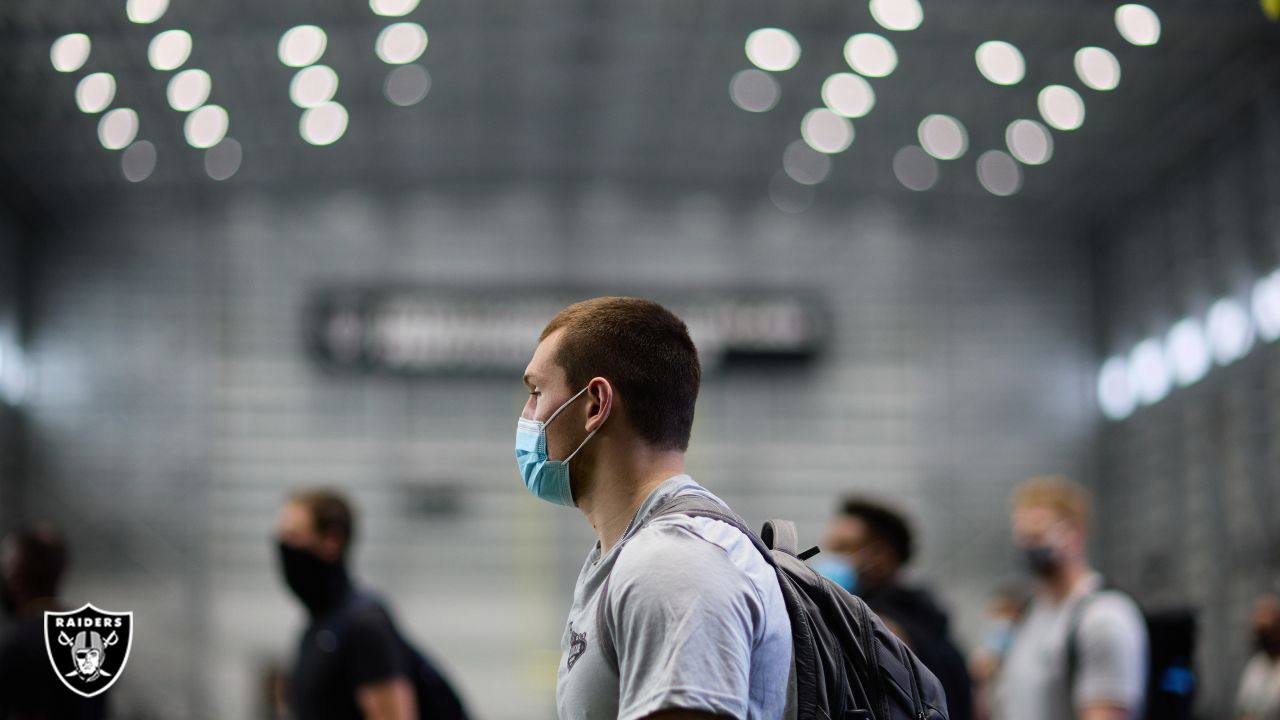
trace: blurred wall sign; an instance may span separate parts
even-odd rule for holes
[[[528,362],[543,327],[561,309],[574,301],[602,294],[545,287],[518,291],[508,288],[491,292],[417,288],[330,289],[317,292],[306,312],[306,330],[309,348],[319,363],[329,369],[371,373],[411,374],[511,374],[520,372]],[[677,293],[629,293],[658,300],[684,318],[707,371],[730,365],[769,362],[798,363],[816,356],[825,342],[829,322],[818,299],[803,292],[735,290]]]

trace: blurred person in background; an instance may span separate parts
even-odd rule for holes
[[[784,716],[791,668],[792,642],[790,621],[774,569],[740,530],[710,518],[672,514],[648,520],[673,498],[694,495],[720,502],[685,473],[684,463],[701,376],[698,355],[684,322],[658,303],[636,298],[604,297],[577,303],[559,312],[544,329],[523,377],[530,395],[518,422],[515,457],[526,487],[539,499],[580,510],[599,537],[580,571],[563,637],[557,684],[557,708],[561,720],[623,720],[722,717],[775,720]]]
[[[1012,501],[1012,535],[1027,570],[1035,578],[1035,591],[1027,611],[1016,626],[1015,636],[997,679],[994,717],[1000,720],[1128,720],[1141,718],[1147,683],[1148,638],[1144,618],[1135,603],[1124,593],[1105,589],[1103,579],[1091,566],[1086,552],[1093,502],[1087,490],[1065,477],[1034,477],[1016,488]]]
[[[14,623],[7,635],[0,637],[0,720],[97,720],[106,716],[109,691],[91,698],[85,698],[71,691],[59,679],[50,663],[44,632],[44,611],[64,611],[58,600],[59,585],[68,563],[68,550],[61,532],[52,525],[41,523],[7,534],[0,542],[0,603],[4,612]]]
[[[1269,593],[1256,599],[1252,617],[1253,632],[1257,650],[1246,665],[1238,690],[1235,711],[1235,720],[1280,720],[1280,595]]]
[[[987,720],[991,717],[992,685],[1011,645],[1016,624],[1025,610],[1027,601],[1024,593],[1013,587],[1004,587],[996,590],[991,597],[985,610],[984,626],[979,645],[969,655],[968,666],[974,689],[975,720]]]
[[[936,675],[945,690],[951,720],[971,720],[973,707],[972,690],[964,656],[949,637],[949,619],[926,588],[907,585],[903,577],[904,569],[914,555],[915,541],[909,524],[901,512],[863,498],[851,497],[844,501],[838,514],[829,524],[824,537],[824,552],[814,564],[818,570],[852,593],[860,596],[915,653],[924,665]]]
[[[456,694],[440,674],[399,632],[385,603],[378,596],[354,586],[347,569],[348,554],[354,535],[355,515],[347,498],[331,490],[313,489],[292,494],[279,513],[276,539],[283,577],[292,594],[306,607],[309,622],[299,644],[296,663],[288,682],[287,703],[295,720],[411,720],[416,719],[453,720],[467,717]]]

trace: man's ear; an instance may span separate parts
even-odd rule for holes
[[[614,411],[614,406],[617,400],[612,384],[603,377],[593,377],[588,384],[587,394],[588,401],[586,430],[590,432],[599,429]]]

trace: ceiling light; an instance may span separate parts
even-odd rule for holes
[[[341,104],[334,102],[329,102],[307,110],[303,113],[300,123],[300,133],[305,141],[311,144],[322,146],[334,143],[344,134],[348,123],[348,114],[346,110]]]
[[[1203,378],[1212,365],[1209,348],[1202,325],[1195,318],[1185,318],[1174,324],[1166,336],[1165,345],[1168,366],[1172,371],[1173,378],[1179,386],[1189,386]]]
[[[847,41],[844,50],[845,59],[852,69],[867,77],[883,77],[892,73],[898,64],[897,54],[892,44],[882,36],[870,33],[861,33],[853,36]]]
[[[1258,281],[1255,285],[1252,294],[1252,309],[1259,335],[1265,342],[1273,342],[1280,338],[1280,271],[1276,271]]]
[[[98,128],[99,139],[104,148],[111,150],[123,149],[131,144],[136,136],[139,126],[137,113],[133,110],[128,108],[117,108],[104,114],[100,120]]]
[[[278,45],[278,57],[283,64],[290,67],[302,67],[310,65],[318,61],[325,51],[327,44],[327,34],[320,28],[313,25],[302,25],[291,28],[283,34]]]
[[[1005,86],[1017,84],[1025,77],[1025,62],[1022,54],[1014,45],[1003,41],[988,41],[981,44],[975,52],[975,60],[980,73],[992,83]]]
[[[1125,40],[1136,46],[1148,46],[1153,45],[1159,41],[1161,34],[1161,25],[1158,17],[1152,9],[1144,5],[1138,4],[1126,4],[1117,8],[1115,12],[1115,23],[1118,30]]]
[[[1040,165],[1050,161],[1053,151],[1053,140],[1049,129],[1034,120],[1020,119],[1012,122],[1006,130],[1006,142],[1012,155],[1019,161],[1027,165]]]
[[[427,70],[420,65],[413,64],[395,67],[388,73],[384,86],[384,94],[392,104],[402,107],[406,107],[416,104],[425,98],[431,88],[431,78]]]
[[[156,165],[157,155],[155,147],[151,142],[143,140],[133,143],[122,153],[121,158],[122,173],[126,180],[136,183],[147,179],[153,172]]]
[[[114,78],[110,73],[98,72],[85,76],[77,85],[75,97],[78,108],[83,112],[92,114],[100,112],[108,107],[114,99],[116,84]]]
[[[290,84],[290,97],[294,104],[303,108],[313,107],[332,99],[336,93],[338,86],[338,76],[330,67],[323,65],[314,65],[298,70]]]
[[[806,185],[815,185],[825,180],[831,170],[831,162],[829,156],[813,149],[804,140],[796,140],[789,145],[783,154],[783,170],[791,178],[797,182]]]
[[[86,62],[90,54],[91,44],[89,37],[82,33],[72,33],[60,37],[51,45],[50,56],[53,67],[60,72],[69,73],[80,69]]]
[[[196,148],[205,149],[217,145],[225,136],[229,126],[229,118],[225,109],[217,105],[205,105],[195,110],[188,115],[184,124],[184,134],[188,143]]]
[[[851,73],[837,73],[830,76],[824,81],[821,92],[823,100],[828,108],[840,115],[851,118],[863,117],[871,111],[875,103],[875,94],[869,83],[859,75]]]
[[[1242,358],[1253,347],[1254,335],[1251,319],[1241,304],[1232,299],[1224,298],[1214,303],[1209,310],[1206,325],[1209,339],[1214,358],[1220,365],[1228,365]]]
[[[1129,416],[1134,411],[1135,401],[1130,385],[1127,359],[1121,355],[1107,360],[1100,370],[1097,383],[1097,398],[1104,415],[1113,420],[1121,420]]]
[[[923,21],[923,11],[918,0],[870,0],[869,10],[874,20],[888,30],[899,31],[909,31],[917,29]]]
[[[981,155],[977,163],[977,172],[978,178],[983,187],[993,194],[999,196],[1007,196],[1015,194],[1021,187],[1021,172],[1016,162],[1006,153],[996,150],[989,150]]]
[[[850,121],[826,108],[818,108],[808,112],[802,120],[801,133],[806,143],[816,151],[830,154],[844,151],[852,144],[854,137],[854,129]]]
[[[911,145],[901,148],[895,155],[893,161],[893,169],[896,177],[903,186],[914,191],[922,192],[931,189],[937,182],[939,178],[939,167],[937,161],[918,146]]]
[[[1166,396],[1171,388],[1171,378],[1161,343],[1157,339],[1149,338],[1139,343],[1130,354],[1128,381],[1138,401],[1146,405],[1154,404]]]
[[[1055,129],[1069,131],[1077,129],[1083,124],[1085,117],[1085,107],[1082,99],[1076,91],[1063,85],[1052,85],[1045,87],[1038,95],[1038,108],[1046,123]]]
[[[779,28],[760,28],[749,34],[745,43],[745,51],[749,61],[763,70],[776,72],[789,70],[797,64],[801,54],[800,44],[792,34]]]
[[[381,60],[389,64],[405,64],[415,61],[423,54],[428,44],[428,34],[420,24],[404,22],[390,25],[383,29],[378,36],[375,47],[376,53]]]
[[[26,360],[21,349],[14,344],[0,344],[0,397],[9,404],[14,406],[21,405],[26,397],[29,389],[29,379]]]
[[[172,108],[180,112],[189,112],[203,105],[207,100],[211,91],[211,78],[206,71],[199,69],[188,69],[175,74],[169,81],[166,94],[169,103]]]
[[[414,10],[419,4],[419,0],[370,0],[369,4],[372,11],[377,15],[391,17],[397,17],[405,15]]]
[[[776,79],[770,74],[757,69],[741,70],[733,76],[730,85],[730,97],[737,106],[749,112],[765,112],[775,107],[780,97],[780,87]]]
[[[918,137],[922,148],[935,158],[942,160],[952,160],[963,156],[968,146],[968,140],[965,128],[956,118],[947,115],[935,114],[926,117],[918,126]]]
[[[213,179],[217,181],[223,181],[228,179],[236,173],[240,167],[242,159],[242,149],[240,144],[232,138],[228,137],[206,151],[204,161],[206,172]]]
[[[127,0],[126,11],[129,20],[138,24],[150,24],[159,19],[166,11],[168,7],[168,0]]]
[[[183,65],[189,57],[192,49],[192,39],[189,33],[183,30],[177,29],[162,32],[155,36],[149,44],[148,53],[149,62],[154,69],[162,71],[171,71]]]
[[[1121,76],[1121,69],[1118,59],[1110,52],[1100,47],[1085,47],[1077,51],[1074,60],[1074,65],[1077,75],[1086,86],[1099,91],[1109,91],[1114,89],[1118,86]]]

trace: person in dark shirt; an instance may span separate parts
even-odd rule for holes
[[[0,720],[100,720],[107,715],[107,693],[85,698],[71,691],[58,678],[45,647],[44,626],[44,610],[60,611],[64,609],[57,601],[58,586],[68,561],[68,551],[61,533],[49,524],[36,524],[5,536],[0,542],[0,604],[4,613],[13,623],[8,633],[0,637]]]
[[[848,498],[828,527],[824,546],[830,555],[819,569],[850,591],[860,596],[913,651],[925,666],[937,676],[946,691],[950,720],[971,720],[973,716],[972,688],[964,656],[950,639],[948,617],[925,588],[907,586],[902,582],[901,573],[913,556],[914,542],[909,525],[900,513],[885,506],[859,498]]]
[[[287,692],[287,702],[295,720],[407,720],[419,718],[462,719],[466,716],[458,697],[441,675],[399,632],[384,602],[375,594],[356,587],[347,573],[346,556],[353,535],[354,519],[350,504],[340,494],[323,490],[308,490],[293,495],[280,511],[276,536],[283,577],[290,590],[307,609],[310,621],[300,641],[296,663]]]

